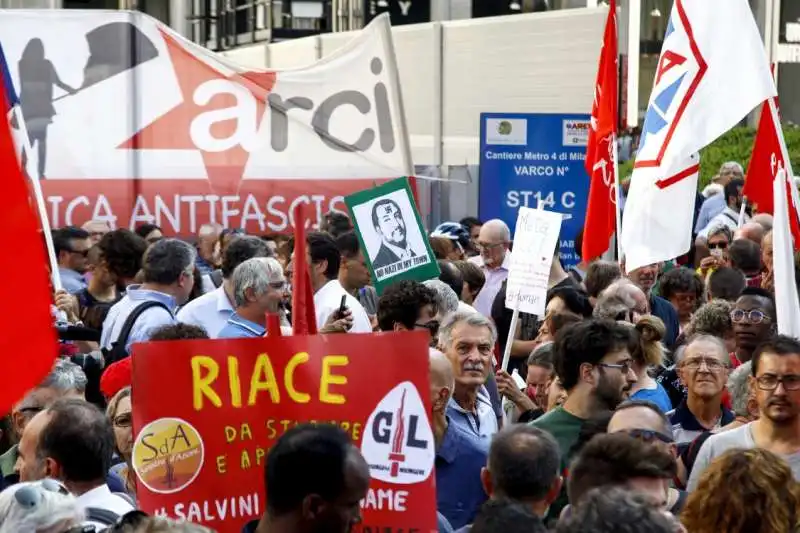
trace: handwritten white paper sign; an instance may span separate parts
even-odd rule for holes
[[[514,309],[519,298],[519,311],[541,316],[544,314],[549,275],[554,254],[558,241],[562,220],[562,214],[539,209],[520,207],[516,224],[508,278],[505,304],[507,308]]]

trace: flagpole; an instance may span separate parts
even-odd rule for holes
[[[739,214],[738,218],[737,227],[740,228],[742,227],[744,223],[744,219],[746,212],[747,203],[747,199],[745,198],[742,203]]]
[[[617,136],[614,132],[611,137],[612,149],[612,167],[614,188],[615,200],[616,237],[617,261],[620,265],[623,258],[621,239],[621,230],[622,226],[621,213],[621,197],[618,162],[618,153]]]
[[[25,121],[19,111],[19,106],[14,106],[13,113],[19,127],[22,138],[22,144],[23,150],[26,156],[26,168],[22,169],[28,177],[32,186],[39,214],[40,222],[51,268],[51,276],[53,287],[55,291],[60,291],[63,287],[60,276],[57,258],[52,237],[52,229],[50,225],[42,190],[38,170],[34,171],[30,171],[31,163],[31,157],[33,152]],[[20,157],[20,165],[22,165]]]

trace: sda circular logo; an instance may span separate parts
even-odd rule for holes
[[[178,492],[191,484],[200,472],[204,458],[204,446],[201,436],[193,426],[184,420],[176,418],[162,418],[147,424],[139,433],[134,444],[132,458],[133,467],[140,481],[152,492],[166,494]]]
[[[509,135],[512,131],[512,125],[509,121],[503,120],[498,123],[497,132],[501,135]]]

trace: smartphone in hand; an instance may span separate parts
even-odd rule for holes
[[[346,295],[343,295],[341,299],[340,305],[336,312],[336,319],[340,319],[344,317],[344,315],[348,308],[347,309],[346,302]]]

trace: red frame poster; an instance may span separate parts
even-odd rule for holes
[[[246,522],[261,517],[265,509],[264,467],[269,446],[294,424],[308,422],[337,424],[353,438],[370,466],[371,485],[362,505],[364,531],[436,531],[436,507],[434,465],[435,451],[430,420],[428,337],[426,332],[298,336],[277,338],[151,342],[133,346],[134,465],[139,506],[146,512],[199,522],[222,533],[239,533]]]

